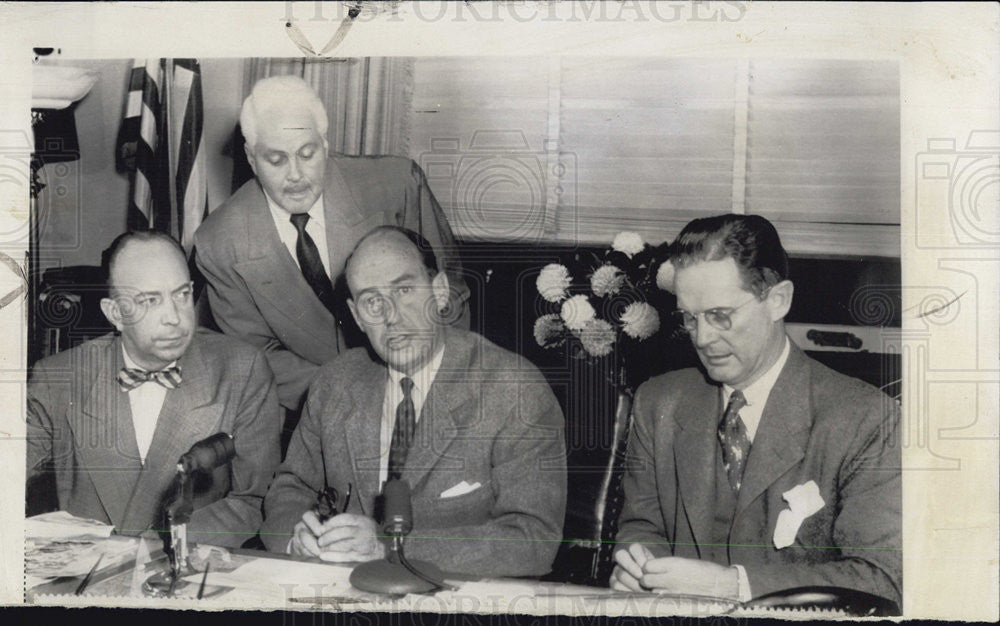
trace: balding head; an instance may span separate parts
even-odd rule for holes
[[[358,325],[368,338],[374,351],[394,369],[408,375],[420,369],[443,347],[444,323],[441,313],[449,302],[449,288],[446,273],[437,271],[433,253],[425,240],[417,234],[397,227],[379,227],[361,239],[348,259],[344,270],[350,295],[348,306]]]
[[[183,250],[170,235],[148,231],[124,234],[116,239],[105,254],[104,264],[108,274],[109,296],[101,300],[101,308],[110,323],[120,332],[125,350],[131,359],[139,366],[149,370],[159,370],[182,356],[193,338],[196,325],[193,302],[193,288]]]

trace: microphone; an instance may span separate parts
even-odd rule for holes
[[[192,445],[188,452],[181,456],[178,463],[186,473],[190,474],[197,471],[208,471],[227,464],[235,458],[236,451],[233,439],[228,433],[219,432]]]
[[[392,537],[392,545],[386,558],[361,564],[354,568],[349,579],[350,584],[360,590],[375,593],[401,595],[412,593],[422,593],[453,588],[442,581],[443,575],[437,567],[425,561],[407,561],[404,552],[404,538],[412,529],[412,512],[410,488],[408,483],[400,479],[392,479],[386,482],[383,490],[384,518],[382,525],[383,532]]]
[[[384,533],[394,538],[399,537],[400,539],[412,530],[412,509],[410,488],[408,483],[400,479],[394,479],[386,482],[383,493],[384,503],[384,521],[382,527]]]
[[[169,530],[164,537],[164,551],[168,554],[169,571],[165,573],[155,574],[144,582],[143,591],[148,595],[157,597],[172,596],[176,590],[187,585],[180,579],[188,565],[188,552],[186,526],[193,512],[193,486],[192,475],[199,472],[209,472],[230,462],[235,458],[236,452],[233,439],[228,433],[219,432],[192,445],[190,449],[178,459],[175,489],[171,498],[165,505],[165,514]]]

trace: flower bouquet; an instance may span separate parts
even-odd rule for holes
[[[582,263],[577,275],[585,275],[586,281],[577,280],[564,264],[553,263],[542,268],[536,282],[538,292],[551,311],[541,314],[534,324],[534,337],[542,348],[554,348],[577,342],[583,348],[572,352],[573,356],[599,358],[611,354],[617,345],[627,342],[642,342],[655,335],[660,328],[660,317],[656,307],[650,302],[657,300],[660,290],[673,291],[673,267],[669,261],[669,244],[651,247],[635,232],[621,232],[615,237],[611,247],[599,255],[593,253],[590,264]]]

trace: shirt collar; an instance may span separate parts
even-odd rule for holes
[[[266,201],[273,218],[277,222],[290,223],[290,213],[282,208],[264,191]],[[309,210],[310,221],[317,223],[320,227],[325,227],[325,223],[323,199],[323,194],[320,194],[313,206]]]
[[[790,343],[787,334],[784,338],[784,346],[778,359],[758,380],[741,391],[747,402],[747,406],[754,407],[761,411],[788,358],[790,351]],[[735,389],[727,384],[723,385],[725,403],[728,403],[728,399]]]
[[[122,341],[122,350],[125,367],[132,369],[136,369],[144,371],[151,371],[146,368],[139,366],[129,355]],[[175,360],[162,369],[167,369],[177,365],[177,361]]]
[[[434,380],[442,362],[445,349],[443,343],[433,357],[419,370],[409,377],[413,380],[414,384],[413,393],[417,395],[421,398],[425,397],[430,387]],[[395,389],[399,389],[401,379],[407,376],[407,375],[389,366],[387,369],[391,383]]]

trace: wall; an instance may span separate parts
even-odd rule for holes
[[[40,252],[40,269],[77,265],[99,265],[101,251],[125,228],[125,212],[129,190],[127,175],[115,171],[115,142],[122,117],[131,60],[70,60],[64,64],[96,70],[100,77],[91,92],[77,104],[75,113],[81,160],[71,163],[45,166],[41,174],[47,186],[39,196]],[[232,172],[232,159],[223,153],[237,121],[242,98],[243,64],[242,59],[201,59],[205,121],[204,128],[209,188],[209,206],[214,208],[229,196]]]

